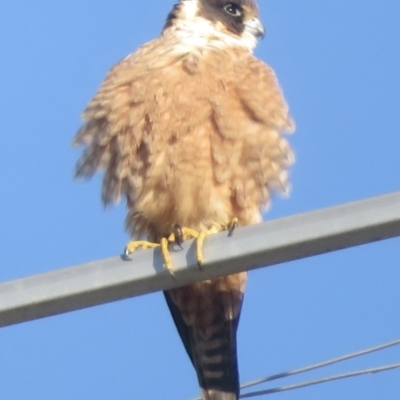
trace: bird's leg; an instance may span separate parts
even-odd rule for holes
[[[208,230],[201,230],[198,232],[198,236],[196,238],[196,259],[200,269],[203,262],[203,246],[205,237],[212,234],[219,232],[216,228],[212,228]],[[227,226],[223,227],[223,230],[228,230],[228,236],[232,236],[234,230],[238,225],[238,218],[233,218],[229,223]]]
[[[198,231],[190,228],[185,227],[181,227],[178,223],[173,226],[173,232],[168,239],[172,242],[174,242],[181,247],[183,241],[190,239],[196,239],[196,260],[199,266],[201,266],[203,259],[202,251],[204,239],[208,232],[203,230]]]
[[[216,233],[220,230],[215,227],[207,230],[202,229],[198,231],[175,224],[174,227],[174,233],[170,235],[170,240],[173,241],[180,246],[184,240],[190,239],[192,238],[196,240],[196,248],[195,252],[196,260],[200,268],[203,263],[204,259],[203,254],[203,247],[205,238],[209,235],[215,233]],[[234,217],[227,226],[223,226],[223,230],[228,230],[228,236],[231,236],[234,230],[238,224],[238,219]]]
[[[184,227],[182,227],[178,224],[174,224],[173,229],[173,234],[172,232],[169,238],[169,241],[175,243],[181,247],[183,241],[194,238],[198,238],[199,232],[190,228]]]
[[[170,253],[169,250],[170,237],[167,238],[163,237],[160,242],[161,252],[162,257],[164,266],[173,276],[174,274]]]
[[[129,254],[133,253],[138,249],[148,249],[160,247],[160,249],[164,265],[167,270],[173,274],[173,269],[168,247],[170,242],[174,242],[174,238],[170,235],[168,238],[162,237],[159,243],[155,243],[148,241],[130,241],[126,246],[124,252],[125,259],[129,260]]]
[[[202,230],[201,229],[196,240],[196,260],[198,264],[199,267],[201,268],[203,261],[203,246],[205,237],[210,234],[213,233],[215,233],[210,230],[208,231]]]
[[[130,241],[126,246],[124,252],[125,259],[129,259],[128,255],[139,249],[148,249],[160,247],[162,257],[164,266],[172,275],[173,273],[173,269],[172,262],[169,250],[169,244],[174,243],[181,247],[183,241],[190,239],[196,239],[196,247],[195,254],[196,260],[200,268],[203,263],[203,248],[205,237],[211,234],[218,232],[219,230],[214,227],[208,230],[202,229],[198,231],[187,227],[182,227],[178,224],[174,224],[172,233],[167,237],[161,238],[160,243],[155,243],[148,241]],[[231,236],[238,223],[238,218],[233,218],[228,225],[223,227],[223,230],[228,230],[228,236]]]
[[[129,259],[129,254],[131,254],[140,248],[141,249],[148,249],[155,248],[160,246],[160,244],[142,240],[138,241],[131,241],[127,243],[124,250],[123,259],[127,261],[131,261],[130,257]]]
[[[183,228],[178,224],[173,224],[173,232],[167,237],[162,238],[160,242],[161,252],[164,263],[165,268],[173,275],[174,271],[170,254],[169,249],[169,243],[175,243],[181,247],[183,241],[188,239],[197,237],[198,234],[199,233],[189,228]]]
[[[143,241],[130,241],[126,246],[124,252],[125,256],[127,256],[132,253],[136,250],[140,248],[143,249],[155,248],[160,246],[160,244],[142,240]]]

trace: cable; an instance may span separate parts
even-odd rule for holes
[[[309,386],[328,382],[336,380],[358,376],[367,374],[371,374],[378,373],[394,369],[400,368],[400,363],[394,364],[380,367],[363,370],[356,371],[348,373],[336,375],[316,380],[313,380],[301,383],[269,389],[266,390],[253,392],[241,395],[240,398],[247,398],[276,393],[295,389],[302,388]]]
[[[289,371],[276,374],[241,385],[241,389],[247,388],[274,380],[280,379],[317,369],[353,358],[361,356],[385,349],[400,344],[400,338],[383,344],[355,352],[314,364]],[[367,374],[377,373],[393,369],[400,368],[400,363],[381,367],[357,371],[309,381],[303,383],[291,385],[243,394],[240,398],[245,398],[291,390],[304,387],[341,379]],[[200,397],[191,400],[202,400]]]
[[[260,379],[246,383],[241,386],[241,389],[247,388],[253,386],[270,381],[283,378],[301,373],[320,368],[336,363],[378,351],[400,344],[400,339],[389,342],[383,344],[359,351],[345,355],[322,362],[290,371],[280,373]]]

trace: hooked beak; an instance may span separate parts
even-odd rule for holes
[[[260,37],[264,38],[265,34],[265,29],[263,25],[259,19],[255,17],[244,22],[245,30],[252,34],[256,37]]]

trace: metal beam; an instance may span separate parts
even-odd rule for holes
[[[201,271],[195,263],[193,240],[185,242],[182,249],[174,249],[171,255],[176,272],[173,276],[163,268],[159,250],[138,251],[131,256],[132,261],[124,261],[120,256],[6,282],[0,284],[0,327],[23,322],[166,289],[242,271],[263,267],[389,238],[400,235],[400,192],[386,195],[275,220],[235,230],[232,237],[228,237],[226,232],[219,233],[206,238],[204,249],[204,257],[206,261]]]

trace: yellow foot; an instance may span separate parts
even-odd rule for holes
[[[169,238],[162,238],[160,242],[161,250],[161,255],[163,260],[164,266],[172,275],[174,275],[174,271],[169,250],[169,245],[170,241]]]
[[[177,244],[181,247],[182,242],[189,239],[193,238],[197,238],[199,234],[199,232],[187,227],[181,227],[180,225],[176,224],[173,227],[173,231],[168,238],[168,242]]]
[[[203,230],[197,231],[190,228],[182,227],[177,224],[173,226],[174,232],[166,239],[167,243],[175,243],[181,245],[183,241],[192,238],[196,240],[196,252],[195,250],[196,261],[201,269],[204,259],[203,254],[203,247],[206,236],[210,235],[219,231],[220,230],[215,228],[215,227],[208,230]],[[238,225],[238,218],[233,218],[227,226],[221,227],[225,230],[228,230],[228,236],[231,236]]]
[[[129,254],[131,254],[137,250],[138,249],[146,249],[155,248],[160,246],[160,244],[154,243],[147,241],[129,241],[124,250],[124,259],[127,260],[132,260],[129,258]]]
[[[201,230],[198,235],[196,242],[196,260],[200,268],[203,262],[203,246],[205,237],[211,233],[212,232],[208,231]]]
[[[147,241],[132,241],[127,244],[124,251],[124,260],[131,260],[128,256],[138,249],[148,249],[160,247],[162,257],[165,268],[173,275],[173,270],[170,253],[169,252],[168,246],[171,241],[171,238],[162,238],[160,243],[155,243]]]
[[[160,244],[147,241],[131,241],[126,245],[124,253],[127,255],[132,253],[136,250],[140,248],[143,249],[155,248],[160,246]]]
[[[169,245],[172,243],[177,244],[181,247],[182,242],[189,239],[196,239],[196,250],[195,252],[196,260],[200,268],[203,263],[203,247],[206,236],[217,232],[220,230],[215,228],[215,227],[209,230],[202,230],[198,231],[175,224],[173,227],[173,232],[167,237],[162,238],[159,243],[155,243],[147,241],[130,241],[125,248],[124,255],[125,259],[130,260],[128,256],[138,249],[147,249],[160,247],[162,257],[165,268],[173,275],[174,271],[169,250]],[[231,222],[227,226],[223,227],[224,230],[228,230],[228,236],[231,236],[238,223],[238,218],[233,218]]]
[[[165,246],[169,243],[174,243],[180,246],[185,240],[192,239],[196,239],[196,260],[200,267],[203,260],[202,248],[203,249],[204,238],[209,234],[207,231],[197,231],[186,227],[182,227],[176,223],[173,227],[173,231],[167,239],[165,239]]]

